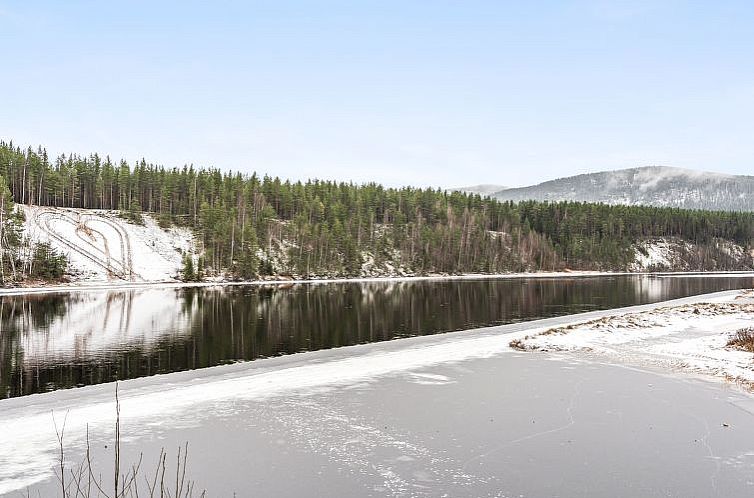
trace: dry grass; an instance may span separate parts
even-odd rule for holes
[[[526,351],[528,349],[527,348],[524,341],[526,338],[522,339],[515,339],[510,342],[509,345],[511,348],[522,351]]]
[[[754,327],[748,327],[737,331],[730,339],[727,344],[727,346],[754,353]]]

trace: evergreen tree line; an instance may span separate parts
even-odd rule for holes
[[[163,224],[175,223],[193,228],[203,244],[202,268],[191,268],[191,273],[228,271],[239,279],[287,272],[302,276],[357,276],[368,256],[377,265],[391,264],[415,273],[445,272],[449,273],[573,269],[626,269],[634,258],[634,243],[650,237],[677,237],[705,247],[723,239],[750,249],[754,235],[754,214],[632,206],[617,206],[572,202],[504,202],[465,193],[407,187],[390,189],[373,183],[362,185],[328,181],[289,182],[276,178],[187,166],[168,168],[141,160],[131,164],[97,156],[62,155],[51,160],[44,149],[24,149],[0,141],[0,173],[14,202],[62,207],[122,210],[137,220],[141,211],[151,213]]]
[[[32,280],[53,281],[62,279],[67,266],[67,261],[65,256],[55,251],[46,243],[33,243],[23,232],[23,212],[15,209],[11,194],[4,178],[0,175],[0,287],[11,283]]]

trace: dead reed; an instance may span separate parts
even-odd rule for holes
[[[168,464],[168,455],[164,448],[161,449],[154,468],[148,471],[143,468],[143,454],[140,454],[137,462],[124,469],[121,459],[121,438],[120,401],[116,382],[115,398],[116,402],[116,413],[114,443],[114,461],[112,465],[112,482],[106,482],[92,460],[88,424],[86,431],[86,451],[82,461],[78,464],[70,467],[66,466],[64,439],[68,412],[64,417],[60,428],[53,414],[53,419],[58,445],[58,460],[55,473],[61,498],[138,498],[142,497],[157,498],[206,498],[206,490],[198,491],[193,480],[187,479],[188,443],[178,448],[174,472],[174,482],[172,465]],[[27,488],[27,498],[34,496]]]

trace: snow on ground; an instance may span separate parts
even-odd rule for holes
[[[723,269],[744,269],[751,268],[754,264],[754,250],[750,251],[730,240],[718,239],[709,244],[700,246],[678,238],[670,237],[666,238],[652,238],[641,241],[634,246],[634,259],[629,268],[633,272],[656,271],[679,271],[696,269],[705,267]]]
[[[718,249],[723,253],[734,259],[739,260],[743,260],[746,256],[746,250],[739,245],[731,241],[725,240],[718,240],[716,243]]]
[[[362,278],[377,277],[388,277],[395,276],[402,277],[411,276],[412,272],[406,268],[400,263],[401,259],[399,251],[394,250],[388,260],[378,263],[373,253],[366,251],[361,252],[362,263],[360,272]]]
[[[754,354],[727,346],[729,339],[740,329],[754,326],[754,292],[749,291],[731,299],[657,308],[652,310],[606,317],[545,330],[511,342],[511,346],[522,350],[563,351],[595,354],[619,362],[638,365],[650,365],[708,375],[740,383],[749,388],[754,387]]]
[[[101,210],[23,206],[25,217],[25,233],[35,241],[49,243],[69,258],[69,272],[74,280],[88,282],[148,282],[175,281],[182,267],[183,253],[193,251],[193,237],[188,229],[173,227],[164,231],[150,215],[145,214],[143,226],[131,223],[119,217],[117,212]]]
[[[644,271],[654,269],[672,269],[678,266],[679,254],[684,251],[688,251],[692,248],[688,242],[671,241],[664,239],[654,239],[641,242],[635,252],[635,260],[632,269],[636,271]]]

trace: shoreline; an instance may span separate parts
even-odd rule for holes
[[[754,277],[754,271],[674,272],[624,272],[582,271],[560,272],[544,272],[488,274],[437,275],[416,276],[360,277],[301,279],[281,279],[237,281],[216,281],[194,282],[167,281],[127,282],[83,281],[41,286],[17,287],[0,287],[0,296],[82,291],[147,289],[148,288],[199,288],[277,285],[310,284],[369,283],[392,282],[464,280],[547,278],[582,278],[628,276],[654,276],[663,278],[682,277],[713,278],[739,278]]]
[[[740,290],[733,299],[713,300],[680,304],[668,302],[657,308],[640,311],[627,310],[623,313],[591,320],[582,320],[572,324],[536,331],[521,339],[515,339],[509,344],[519,351],[539,351],[564,354],[574,357],[599,358],[611,364],[624,364],[644,368],[653,367],[668,372],[678,372],[684,374],[698,374],[724,382],[736,384],[748,393],[754,394],[754,352],[730,341],[738,333],[750,330],[754,319],[754,290]]]

